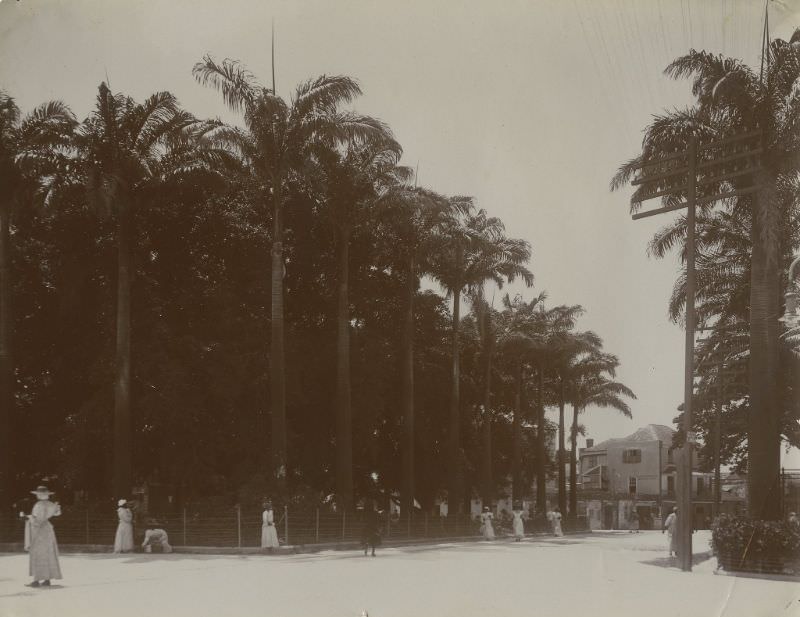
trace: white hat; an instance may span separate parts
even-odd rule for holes
[[[40,485],[34,491],[30,491],[32,495],[33,494],[38,496],[42,495],[46,495],[49,496],[54,494],[54,492],[48,490],[46,486]]]
[[[125,499],[119,499],[118,502],[118,506],[120,507],[126,504],[127,502],[127,500]]]

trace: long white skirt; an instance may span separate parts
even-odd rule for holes
[[[520,518],[515,518],[513,522],[513,530],[515,538],[520,538],[524,537],[524,529],[523,520]]]
[[[275,525],[263,524],[262,527],[261,548],[275,548],[279,547],[279,541]]]
[[[132,552],[133,548],[133,530],[132,523],[120,521],[117,528],[114,545],[114,553]]]
[[[62,575],[60,570],[58,548],[53,527],[48,521],[37,526],[31,524],[29,556],[29,574],[36,580],[62,579]]]

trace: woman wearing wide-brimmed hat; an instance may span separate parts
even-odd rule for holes
[[[261,548],[267,549],[271,552],[273,548],[279,547],[279,542],[274,519],[274,514],[271,502],[268,500],[264,502],[264,510],[262,516],[262,527]]]
[[[128,505],[127,500],[121,498],[118,502],[117,514],[119,520],[114,543],[114,553],[120,553],[131,552],[133,549],[133,514]]]
[[[480,517],[481,523],[480,531],[486,540],[495,540],[495,535],[492,522],[494,517],[488,506],[483,508],[483,512]]]
[[[59,503],[50,502],[50,496],[54,494],[44,486],[39,486],[36,490],[30,492],[37,497],[37,501],[32,510],[27,522],[30,527],[29,556],[29,573],[33,578],[31,587],[49,586],[51,579],[62,579],[58,556],[58,548],[54,529],[49,519],[62,513]]]

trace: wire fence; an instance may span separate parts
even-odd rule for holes
[[[235,506],[197,512],[188,507],[178,512],[165,515],[136,516],[134,520],[134,539],[137,544],[141,544],[146,529],[165,529],[171,546],[242,548],[261,547],[262,512],[257,509]],[[281,545],[334,544],[361,541],[364,523],[361,513],[336,512],[322,508],[298,510],[286,508],[274,511],[275,525]],[[410,517],[399,518],[386,513],[381,516],[381,534],[383,541],[425,539],[444,539],[479,535],[480,522],[477,518],[466,515],[443,517],[417,512]],[[117,524],[116,512],[105,509],[82,509],[64,508],[62,515],[52,520],[59,544],[102,545],[113,545]],[[24,519],[0,515],[0,543],[21,543],[24,536]],[[547,520],[526,520],[526,533],[551,533]],[[499,517],[493,524],[498,537],[512,534],[511,521]],[[581,517],[577,521],[563,520],[562,525],[565,532],[588,530],[585,518]]]

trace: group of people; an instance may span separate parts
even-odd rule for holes
[[[515,541],[519,542],[525,537],[524,522],[524,512],[521,507],[515,505],[511,515],[511,527],[513,536]],[[480,517],[480,534],[487,540],[493,540],[495,537],[494,524],[493,526],[494,516],[489,507],[483,507],[483,511]],[[562,516],[559,508],[557,507],[547,512],[546,517],[551,528],[552,532],[555,537],[561,537],[564,535],[561,527]]]
[[[134,546],[133,535],[133,514],[129,503],[124,499],[119,499],[117,511],[119,520],[114,545],[114,553],[123,553],[132,551]],[[279,547],[279,541],[277,533],[273,508],[270,500],[263,501],[261,547],[270,552],[275,548]],[[168,553],[172,552],[167,533],[164,529],[146,529],[142,547],[146,553],[150,553],[154,545],[161,545],[162,551]]]
[[[56,493],[41,485],[30,493],[37,498],[30,514],[18,513],[25,520],[24,537],[24,549],[29,552],[29,574],[33,577],[30,587],[50,587],[52,580],[60,580],[62,576],[59,560],[59,552],[55,532],[50,519],[62,515],[60,504],[50,498]],[[133,523],[133,513],[129,503],[124,499],[119,499],[117,506],[118,523],[114,543],[113,553],[124,553],[133,551],[134,544]],[[163,552],[170,553],[172,549],[165,529],[146,529],[142,546],[145,552],[150,553],[153,545],[160,545]]]
[[[549,522],[551,526],[553,535],[556,537],[563,537],[563,533],[561,525],[562,515],[559,507],[555,507],[555,508],[547,513],[546,517]]]
[[[120,499],[117,504],[118,525],[115,537],[113,552],[118,554],[123,553],[132,552],[134,548],[133,518],[133,513],[131,505],[126,499]],[[167,532],[163,529],[159,528],[145,530],[144,540],[141,546],[146,553],[151,553],[153,545],[160,545],[163,553],[171,553],[172,551]]]

